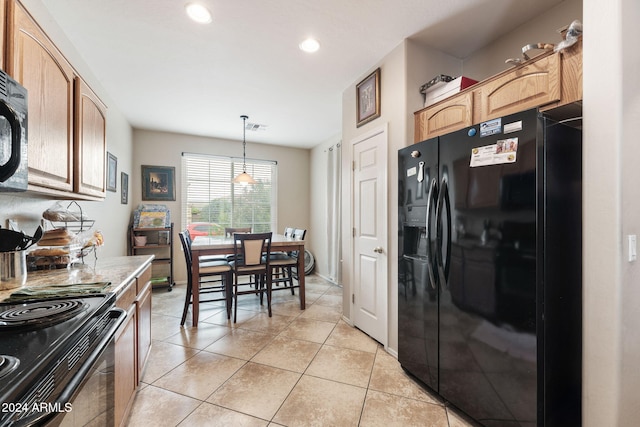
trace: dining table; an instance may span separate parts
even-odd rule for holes
[[[193,240],[191,245],[192,259],[192,283],[199,284],[199,271],[200,257],[204,257],[214,255],[227,255],[234,254],[234,237],[212,236],[196,236]],[[273,234],[271,242],[271,251],[296,252],[300,255],[298,257],[297,274],[299,290],[300,306],[301,311],[305,309],[305,280],[304,247],[305,241],[280,234]],[[193,286],[192,293],[192,325],[197,328],[199,315],[199,286]],[[229,304],[231,293],[227,291],[227,300]]]

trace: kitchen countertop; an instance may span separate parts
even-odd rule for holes
[[[152,254],[142,256],[122,256],[102,259],[98,258],[95,262],[91,259],[84,264],[77,264],[70,268],[52,270],[28,271],[25,285],[30,287],[57,284],[75,284],[101,282],[111,282],[111,285],[104,291],[118,293],[145,268],[149,265],[154,257]],[[14,289],[0,291],[0,301],[7,299],[14,292],[21,288]]]

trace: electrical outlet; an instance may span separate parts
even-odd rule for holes
[[[628,238],[628,261],[631,262],[636,261],[637,257],[637,242],[636,235],[629,235]]]
[[[11,230],[18,231],[19,231],[18,224],[18,220],[14,219],[7,219],[7,228]]]

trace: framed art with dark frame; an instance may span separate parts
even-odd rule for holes
[[[357,110],[357,128],[381,116],[380,97],[380,76],[381,72],[380,68],[379,67],[356,86]]]
[[[117,190],[117,158],[111,153],[107,152],[107,175],[106,190],[114,192]]]
[[[176,201],[175,184],[175,167],[142,165],[142,200],[169,201]]]
[[[128,174],[121,172],[121,204],[128,204]]]

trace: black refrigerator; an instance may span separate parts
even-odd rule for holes
[[[399,151],[398,358],[403,368],[444,399],[481,424],[488,426],[581,426],[582,264],[581,130],[553,120],[534,110],[528,110],[415,144]]]

